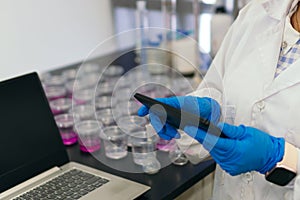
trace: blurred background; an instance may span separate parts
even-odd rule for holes
[[[145,5],[138,8],[136,0],[91,0],[87,1],[77,0],[54,0],[50,1],[28,0],[0,0],[0,24],[1,28],[0,35],[0,79],[3,79],[30,71],[47,71],[79,62],[85,59],[88,55],[98,44],[119,33],[138,27],[145,26],[167,28],[173,30],[178,30],[195,38],[199,42],[199,46],[204,53],[214,56],[222,39],[230,24],[237,14],[239,9],[248,2],[244,0],[160,0],[152,0],[144,1]],[[93,54],[93,56],[99,56],[108,54],[115,51],[137,45],[136,37],[133,34],[131,40],[113,42],[108,48],[103,49],[99,48]],[[142,22],[137,19],[142,16]],[[148,37],[154,38],[157,36],[153,35]],[[158,41],[152,41],[155,45]]]

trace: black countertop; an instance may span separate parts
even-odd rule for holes
[[[96,158],[92,155],[88,153],[84,153],[79,150],[78,144],[72,145],[74,146],[67,147],[67,151],[71,160],[80,163],[85,164],[91,167],[131,180],[147,185],[151,187],[151,189],[141,196],[139,199],[173,199],[182,193],[209,174],[215,169],[215,162],[212,160],[204,161],[196,165],[189,163],[183,166],[178,166],[170,164],[163,168],[156,174],[132,173],[117,170],[106,165],[101,162]],[[129,154],[125,160],[121,160],[116,162],[123,162],[127,165],[131,155]],[[159,153],[158,157],[167,157],[165,152],[157,152]],[[104,157],[102,150],[100,150],[99,155]]]

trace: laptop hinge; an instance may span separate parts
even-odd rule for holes
[[[30,186],[38,181],[42,180],[42,179],[47,177],[55,173],[56,172],[60,171],[60,168],[58,167],[54,167],[38,175],[33,177],[26,181],[19,184],[0,194],[0,199],[7,197],[11,195],[13,195],[13,193],[15,193],[21,190],[25,190],[29,189]]]

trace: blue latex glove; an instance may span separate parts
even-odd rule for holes
[[[173,96],[175,97],[163,98],[157,98],[156,100],[167,104],[173,107],[178,108],[183,110],[197,115],[209,120],[213,123],[218,123],[220,116],[220,107],[218,103],[214,100],[210,98],[206,97],[202,98],[193,96]],[[154,128],[160,137],[166,140],[169,140],[173,138],[180,138],[180,135],[174,127],[166,123],[166,119],[163,120],[154,114],[146,107],[142,106],[138,111],[138,116],[144,116],[149,114],[151,124]]]
[[[208,134],[204,131],[192,126],[186,126],[184,129],[185,132],[200,142],[210,153],[214,159],[221,167],[223,169],[231,175],[236,175],[254,170],[264,174],[272,169],[276,164],[278,162],[282,160],[284,153],[284,139],[274,137],[262,131],[252,127],[247,127],[243,125],[235,126],[224,123],[219,123],[218,126],[228,138],[220,138],[210,134]]]

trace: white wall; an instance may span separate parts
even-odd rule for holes
[[[83,60],[96,45],[113,35],[113,24],[110,0],[0,0],[0,80],[6,78],[34,70],[43,71],[55,68]],[[104,50],[98,54],[105,54]]]

